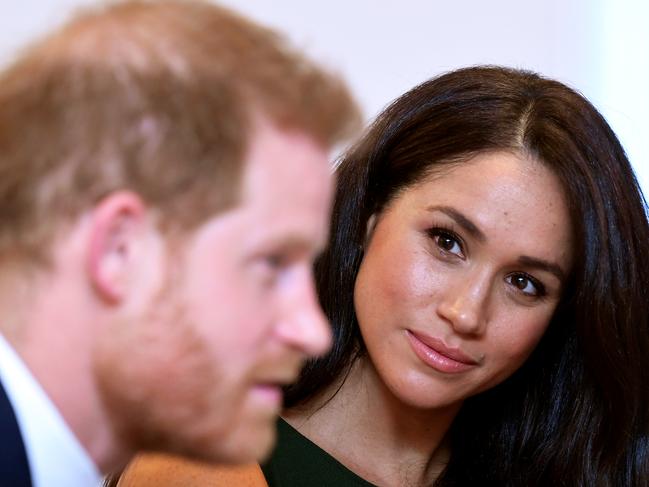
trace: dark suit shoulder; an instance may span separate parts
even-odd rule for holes
[[[31,477],[25,448],[14,410],[1,382],[0,383],[0,487],[32,487]]]

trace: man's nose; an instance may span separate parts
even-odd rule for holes
[[[278,333],[285,343],[307,355],[313,357],[323,355],[330,349],[332,341],[332,334],[330,325],[318,303],[312,273],[306,270],[298,279],[293,291],[285,303],[282,311],[283,315],[278,326]]]

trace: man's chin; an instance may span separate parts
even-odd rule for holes
[[[249,463],[262,462],[267,459],[275,445],[276,439],[276,425],[274,421],[270,422],[252,429],[251,425],[247,425],[241,432],[234,433],[224,440],[214,445],[213,449],[207,449],[201,452],[196,452],[200,456],[202,461],[221,464],[245,464]]]

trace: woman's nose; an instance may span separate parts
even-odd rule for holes
[[[441,297],[437,309],[438,315],[450,324],[458,334],[479,335],[483,333],[487,319],[487,308],[486,304],[491,286],[491,280],[487,272],[459,276],[454,284],[448,287]]]

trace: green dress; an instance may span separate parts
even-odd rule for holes
[[[363,479],[351,471],[322,449],[301,434],[286,422],[280,418],[278,425],[278,439],[276,448],[269,460],[261,466],[269,487],[376,487],[375,485]]]

